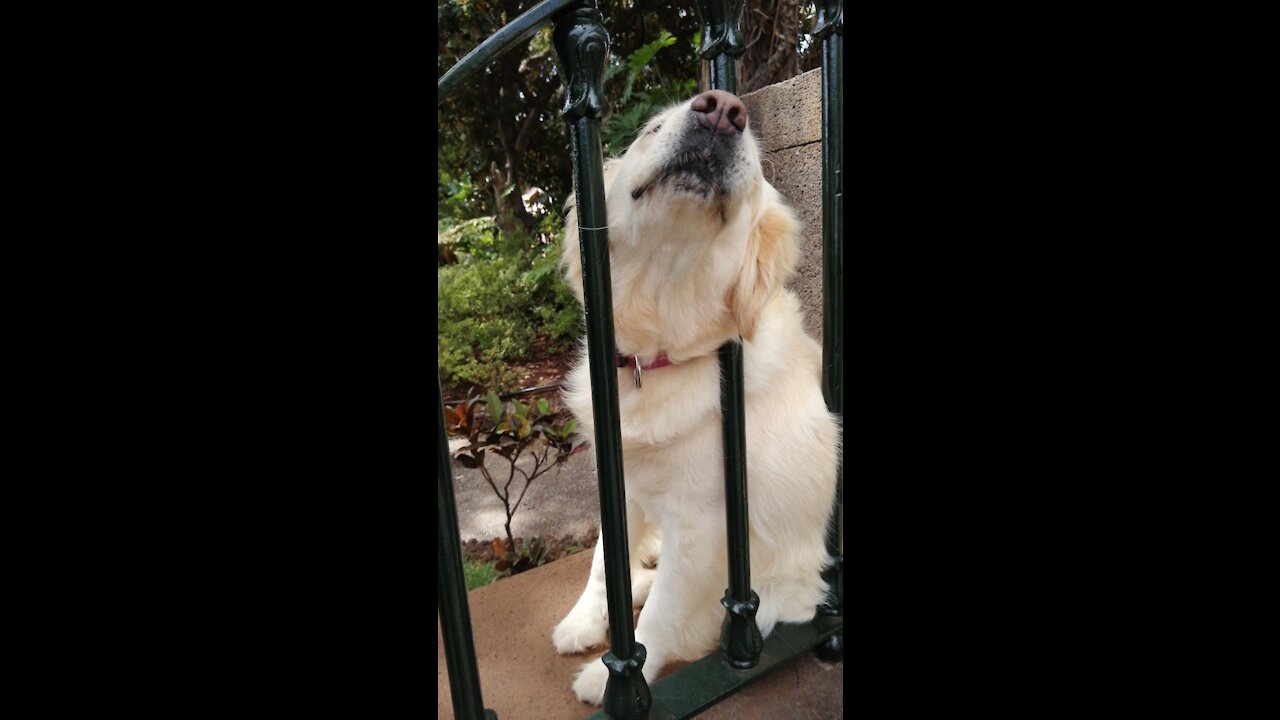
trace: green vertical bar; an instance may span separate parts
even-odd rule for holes
[[[751,590],[748,518],[747,466],[744,407],[743,352],[740,342],[728,342],[719,349],[726,505],[727,540],[729,561],[729,585],[721,602],[727,610],[721,629],[721,648],[731,666],[742,670],[754,667],[763,648],[763,640],[755,620],[760,598]],[[712,88],[736,94],[736,59],[746,50],[738,31],[744,0],[699,0],[697,6],[703,25],[704,43],[699,55],[709,61]]]
[[[712,89],[724,90],[736,95],[737,91],[736,76],[736,59],[726,54],[720,54],[710,61],[710,80]]]
[[[842,1],[825,0],[820,5],[815,36],[823,41],[822,98],[823,216],[823,390],[828,409],[843,420],[843,314],[842,141],[843,122],[842,111]],[[832,518],[826,540],[828,552],[835,558],[835,565],[825,573],[832,599],[820,609],[826,615],[839,616],[843,614],[843,464],[837,469],[837,486]],[[819,648],[819,655],[830,660],[841,658],[843,633],[832,637]]]
[[[722,624],[720,645],[730,665],[743,671],[755,666],[763,649],[763,638],[755,621],[755,614],[759,607],[759,596],[751,589],[746,464],[745,408],[743,374],[743,349],[740,343],[729,342],[719,349],[719,358],[721,367],[720,392],[722,410],[726,503],[726,517],[729,566],[729,585],[721,602],[727,611]]]
[[[594,0],[581,0],[556,18],[554,41],[563,72],[566,99],[563,114],[571,129],[575,194],[584,290],[584,303],[596,449],[611,647],[601,660],[610,671],[603,708],[610,718],[646,719],[652,699],[641,670],[646,656],[643,645],[635,643],[617,390],[618,371],[614,363],[615,348],[603,165],[599,126],[609,109],[601,88],[609,40]]]
[[[461,556],[460,540],[443,409],[443,401],[438,376],[437,381],[437,402],[439,420],[438,441],[437,502],[438,601],[445,653],[455,718],[459,720],[497,720],[493,712],[483,710],[478,671],[469,616],[469,609]]]
[[[613,361],[615,349],[611,301],[611,283],[607,249],[607,231],[583,227],[604,227],[606,222],[603,198],[602,160],[598,122],[584,117],[573,124],[573,146],[575,173],[579,188],[576,192],[581,246],[591,384],[603,531],[612,651],[623,658],[634,653],[632,602],[629,574],[629,557],[625,505],[625,492],[617,400],[617,370]]]

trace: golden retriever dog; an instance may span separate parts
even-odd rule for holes
[[[651,684],[670,659],[697,660],[717,648],[724,608],[720,602],[728,585],[727,542],[718,348],[728,341],[743,343],[751,583],[761,600],[755,620],[766,638],[778,622],[809,622],[828,592],[820,574],[831,561],[823,543],[834,500],[840,434],[836,418],[827,411],[821,391],[821,347],[803,331],[800,302],[785,286],[797,260],[797,219],[762,174],[759,145],[749,129],[746,107],[728,92],[710,91],[655,115],[623,156],[606,162],[605,180],[629,545],[634,604],[643,607],[634,634],[648,651],[643,673]],[[597,544],[587,585],[576,605],[552,631],[553,645],[563,655],[602,645],[608,630],[602,541]],[[565,400],[587,442],[595,439],[585,342],[582,356],[566,378]],[[580,701],[601,704],[609,671],[598,659],[586,663],[572,685]],[[569,211],[562,269],[580,302],[583,296],[576,213]]]

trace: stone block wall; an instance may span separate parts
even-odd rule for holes
[[[747,108],[750,127],[760,141],[765,154],[762,163],[765,178],[786,198],[803,225],[801,236],[801,254],[796,274],[788,285],[800,298],[804,309],[806,331],[818,341],[822,342],[822,230],[821,69],[817,68],[786,81],[766,87],[741,97]]]

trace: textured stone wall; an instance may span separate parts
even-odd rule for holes
[[[765,153],[762,164],[765,177],[786,198],[803,224],[801,236],[801,255],[796,274],[788,286],[800,296],[805,313],[805,330],[821,343],[822,337],[822,289],[821,214],[822,192],[821,109],[821,68],[743,96],[752,130],[760,140]]]

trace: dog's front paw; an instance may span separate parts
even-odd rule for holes
[[[583,665],[573,685],[573,689],[578,699],[583,702],[598,706],[602,705],[604,695],[609,675],[608,669],[599,658],[598,658]]]
[[[599,613],[580,612],[575,607],[553,630],[552,638],[555,649],[560,654],[574,654],[599,645],[604,641],[608,630],[607,619]]]

